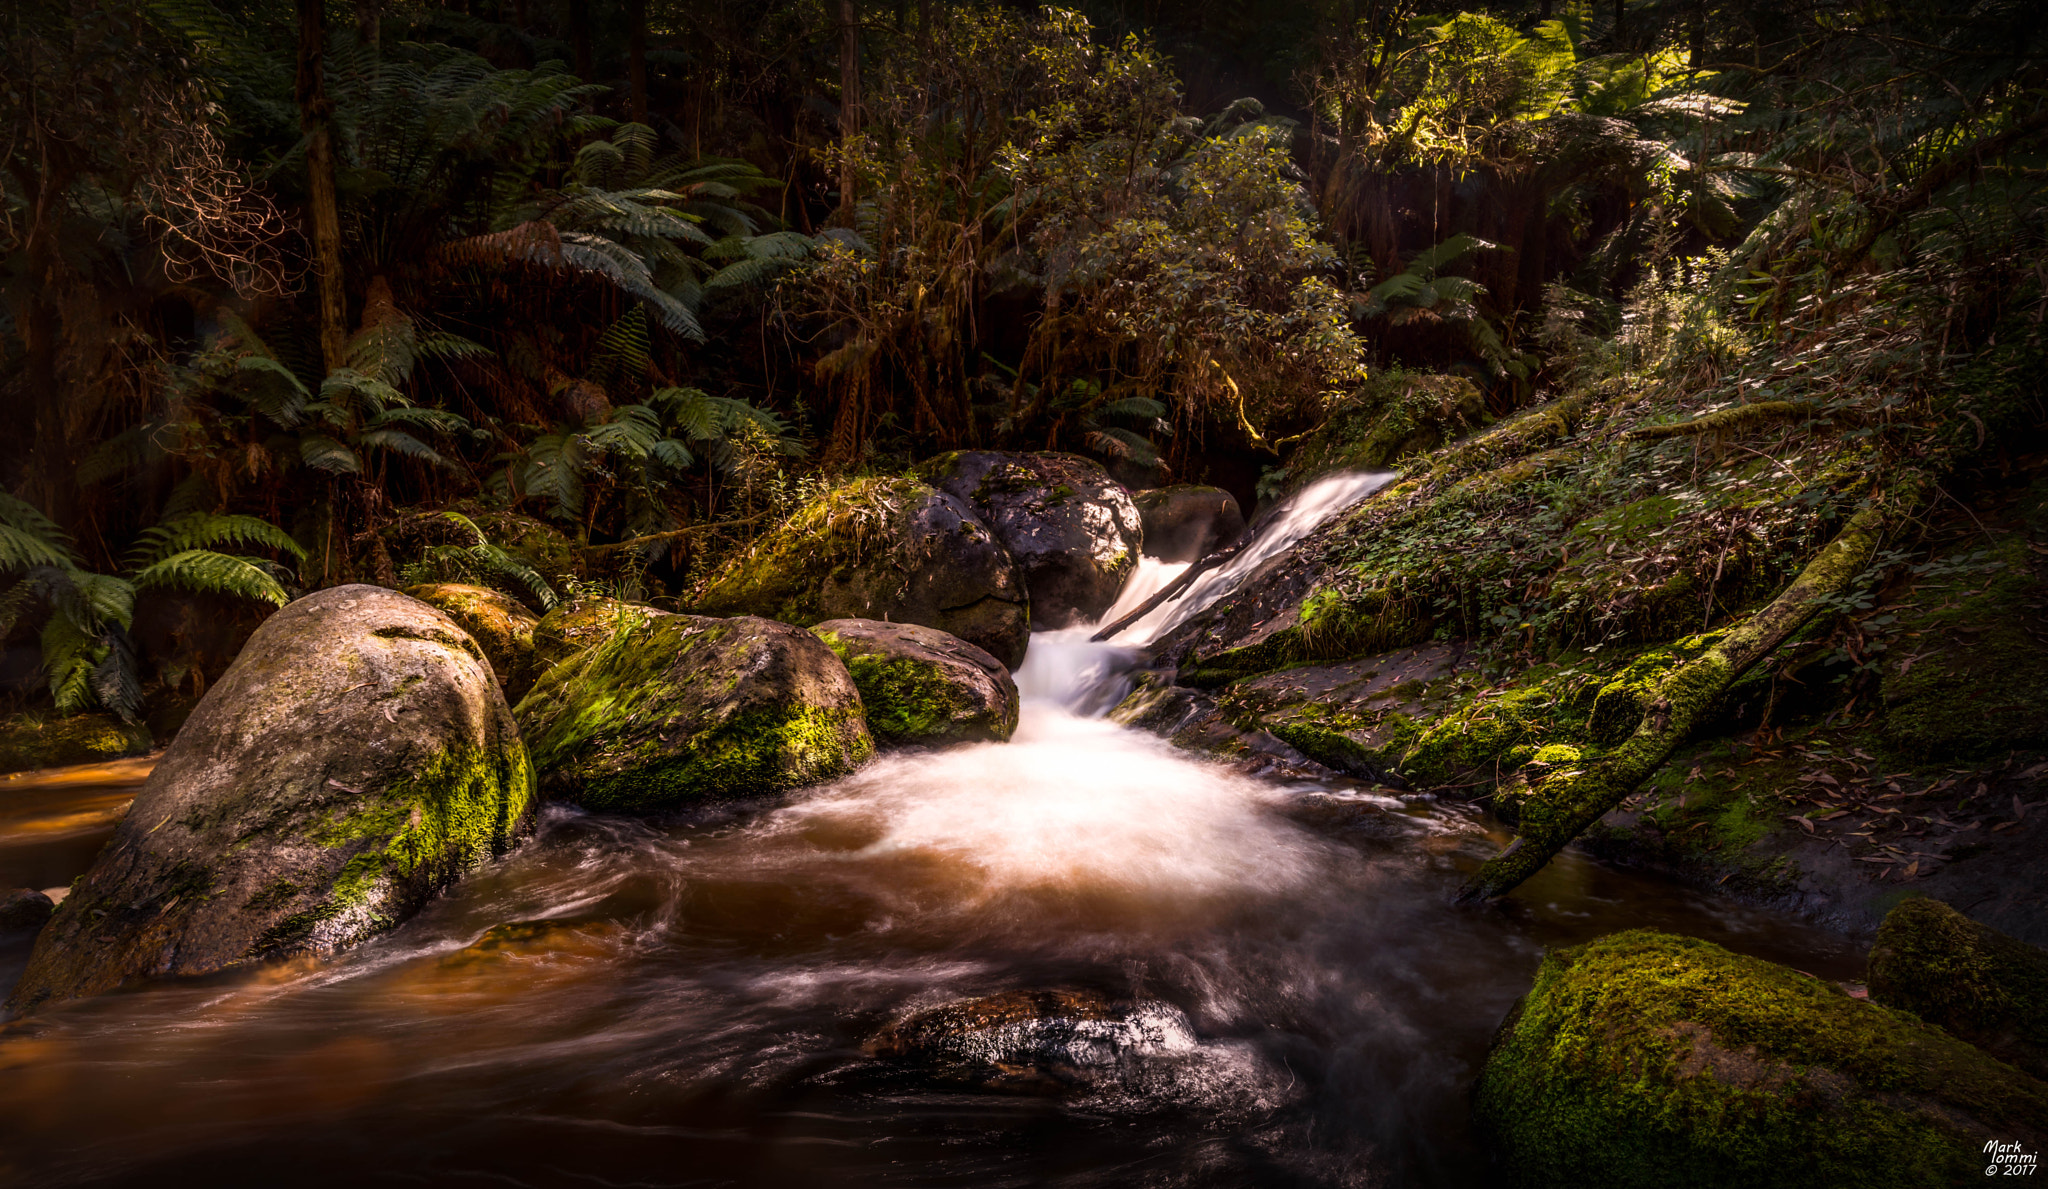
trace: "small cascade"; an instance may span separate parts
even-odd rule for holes
[[[1142,556],[1114,606],[1097,623],[1032,634],[1026,659],[1014,675],[1027,708],[1034,704],[1085,717],[1101,717],[1131,692],[1131,672],[1146,659],[1146,646],[1237,588],[1242,580],[1261,565],[1296,545],[1316,528],[1395,479],[1391,472],[1348,473],[1321,478],[1283,501],[1257,524],[1255,538],[1229,562],[1199,576],[1180,596],[1157,607],[1110,642],[1095,643],[1089,640],[1100,623],[1114,622],[1181,577],[1191,563],[1166,563]]]

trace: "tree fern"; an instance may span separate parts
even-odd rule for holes
[[[401,583],[408,586],[431,581],[460,581],[490,586],[529,600],[544,612],[557,604],[559,596],[540,574],[511,554],[490,542],[484,532],[467,516],[451,511],[440,511],[434,518],[454,530],[463,541],[431,546],[402,570]]]
[[[289,601],[289,596],[274,573],[276,564],[261,558],[230,555],[203,549],[191,549],[172,554],[142,569],[133,580],[137,588],[174,588],[196,593],[221,594],[246,598],[280,607]]]

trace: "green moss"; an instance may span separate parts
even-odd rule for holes
[[[1990,1051],[2038,1077],[2048,1076],[2048,952],[2010,938],[1966,917],[1940,901],[1913,897],[1904,900],[1885,917],[1869,959],[1870,994],[1874,1000],[1912,1013]]]
[[[1379,373],[1331,409],[1322,426],[1302,441],[1288,458],[1288,473],[1295,486],[1331,471],[1381,468],[1416,453],[1432,450],[1488,420],[1484,397],[1469,379],[1461,376],[1407,372],[1398,369]]]
[[[2027,539],[2016,533],[2001,540],[1990,559],[1997,569],[1914,590],[1921,607],[1902,616],[1898,627],[1905,652],[1916,657],[1910,669],[1899,663],[1888,666],[1882,681],[1886,740],[1900,755],[1914,760],[1979,758],[2013,748],[2048,746],[2048,649],[2027,629],[2041,620],[2040,604],[2048,600],[2048,584],[2036,578]]]
[[[1637,655],[1599,689],[1592,706],[1589,728],[1590,736],[1596,742],[1611,746],[1624,740],[1635,730],[1659,684],[1681,664],[1698,656],[1724,633],[1715,632],[1685,638],[1667,646],[1652,648]]]
[[[750,701],[740,688],[749,651],[741,621],[675,616],[649,619],[549,672],[517,708],[536,769],[572,789],[574,801],[593,809],[646,812],[705,798],[735,798],[770,793],[840,775],[866,761],[874,749],[857,700],[840,707],[814,706],[797,697]]]
[[[1985,1139],[2037,1138],[2048,1111],[2048,1087],[1901,1013],[1850,997],[1832,984],[1695,939],[1632,930],[1546,957],[1532,989],[1503,1023],[1475,1090],[1475,1121],[1500,1150],[1515,1182],[1526,1185],[1620,1186],[1948,1186],[1983,1177]]]
[[[58,719],[21,716],[0,723],[0,773],[100,762],[147,753],[154,744],[149,727],[140,723],[128,724],[109,714],[87,714]]]
[[[869,730],[889,742],[933,742],[956,738],[983,737],[981,704],[941,666],[910,657],[865,650],[834,632],[818,632],[819,637],[842,659],[860,692]],[[1016,727],[1013,715],[1001,735],[1005,738]]]
[[[1428,728],[1402,758],[1402,771],[1412,780],[1423,785],[1448,783],[1475,769],[1494,766],[1515,746],[1544,725],[1557,699],[1539,685],[1512,688],[1477,699]]]

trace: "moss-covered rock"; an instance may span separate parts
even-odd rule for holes
[[[1073,455],[963,451],[943,455],[920,466],[918,474],[940,490],[972,504],[1019,567],[1029,596],[1033,628],[1056,628],[1097,621],[1115,601],[1135,566],[1143,543],[1143,523],[1129,493],[1092,460]]]
[[[844,662],[861,695],[867,725],[878,741],[889,744],[930,744],[1009,739],[1016,729],[1019,711],[1019,692],[1007,668],[985,651],[935,628],[862,619],[839,619],[817,624],[812,630]]]
[[[1474,1096],[1475,1121],[1495,1145],[1515,1184],[1603,1189],[1626,1186],[1951,1186],[1982,1178],[1987,1140],[2019,1141],[2035,1152],[2048,1137],[2048,1086],[1907,1015],[1848,995],[1838,987],[1785,967],[1735,954],[1708,942],[1639,929],[1548,955],[1531,990],[1504,1021],[1484,1066]]]
[[[807,631],[757,617],[715,619],[691,615],[654,615],[621,630],[545,673],[516,711],[545,794],[602,811],[657,812],[711,799],[763,795],[835,777],[860,767],[874,750],[857,689],[845,666],[826,644]]]
[[[1233,541],[1243,532],[1246,523],[1235,497],[1220,488],[1191,485],[1177,485],[1138,492],[1132,498],[1141,520],[1144,554],[1168,563],[1193,561]]]
[[[2015,940],[1965,916],[1938,900],[1916,897],[1903,901],[1886,916],[1870,955],[1868,976],[1871,999],[1918,1015],[2037,1077],[2048,1077],[2048,952]]]
[[[1915,758],[1976,758],[2013,748],[2048,747],[2048,645],[2031,629],[2040,623],[2048,586],[2038,577],[2026,536],[2015,533],[2004,538],[1993,552],[1994,569],[1987,575],[1970,571],[1944,589],[1931,585],[1920,592],[1922,605],[1900,618],[1900,635],[1911,647],[1894,649],[1899,658],[1886,666],[1881,686],[1886,740],[1902,754]]]
[[[147,753],[153,746],[152,732],[142,723],[125,723],[111,714],[86,714],[57,719],[21,716],[0,723],[0,773],[31,770],[105,761]]]
[[[814,500],[720,571],[695,601],[694,610],[713,615],[754,614],[802,626],[843,618],[875,618],[936,628],[981,647],[1009,667],[1021,663],[1032,624],[1025,583],[1009,553],[968,502],[907,477],[871,477],[842,486]]]
[[[112,839],[45,928],[8,1006],[21,1011],[47,1001],[100,993],[135,977],[207,974],[251,959],[348,947],[402,921],[461,873],[509,847],[530,824],[534,782],[510,712],[479,647],[446,616],[417,600],[384,588],[357,585],[326,589],[290,604],[266,621],[222,679],[213,686],[154,770]]]
[[[462,627],[481,648],[509,702],[518,701],[530,687],[536,675],[534,634],[539,618],[523,604],[507,594],[485,587],[456,583],[430,583],[407,588],[404,593],[436,607]]]
[[[652,607],[600,596],[585,596],[562,601],[536,622],[532,631],[534,678],[597,644],[607,641],[620,631],[632,628],[649,619],[670,613]]]

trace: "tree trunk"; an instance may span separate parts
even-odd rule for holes
[[[324,94],[323,59],[324,46],[323,5],[320,0],[297,0],[298,32],[296,91],[302,131],[307,137],[308,214],[318,295],[320,340],[324,365],[330,371],[343,365],[347,338],[346,305],[331,128],[332,104]]]
[[[1457,898],[1467,902],[1502,896],[1542,869],[1554,855],[1621,802],[1664,763],[1706,717],[1733,682],[1811,618],[1827,599],[1848,588],[1872,556],[1893,513],[1909,512],[1920,492],[1897,492],[1891,505],[1876,497],[1856,514],[1772,603],[1730,631],[1701,656],[1678,667],[1658,685],[1641,722],[1626,743],[1580,769],[1562,771],[1543,779],[1525,798],[1517,837],[1502,853],[1487,861],[1462,887]]]
[[[646,66],[647,25],[646,14],[646,0],[628,0],[627,11],[629,26],[628,74],[629,82],[629,108],[631,122],[646,124],[648,112],[648,96]]]
[[[581,81],[590,82],[594,71],[591,41],[590,14],[588,4],[583,0],[567,0],[574,67],[577,76]]]
[[[355,0],[355,10],[358,36],[361,42],[375,51],[381,49],[381,0]]]
[[[852,148],[860,129],[861,82],[859,69],[858,22],[856,0],[838,0],[840,42],[840,67],[842,90],[839,120],[842,150],[839,215],[844,223],[851,225],[855,191],[855,173]]]

